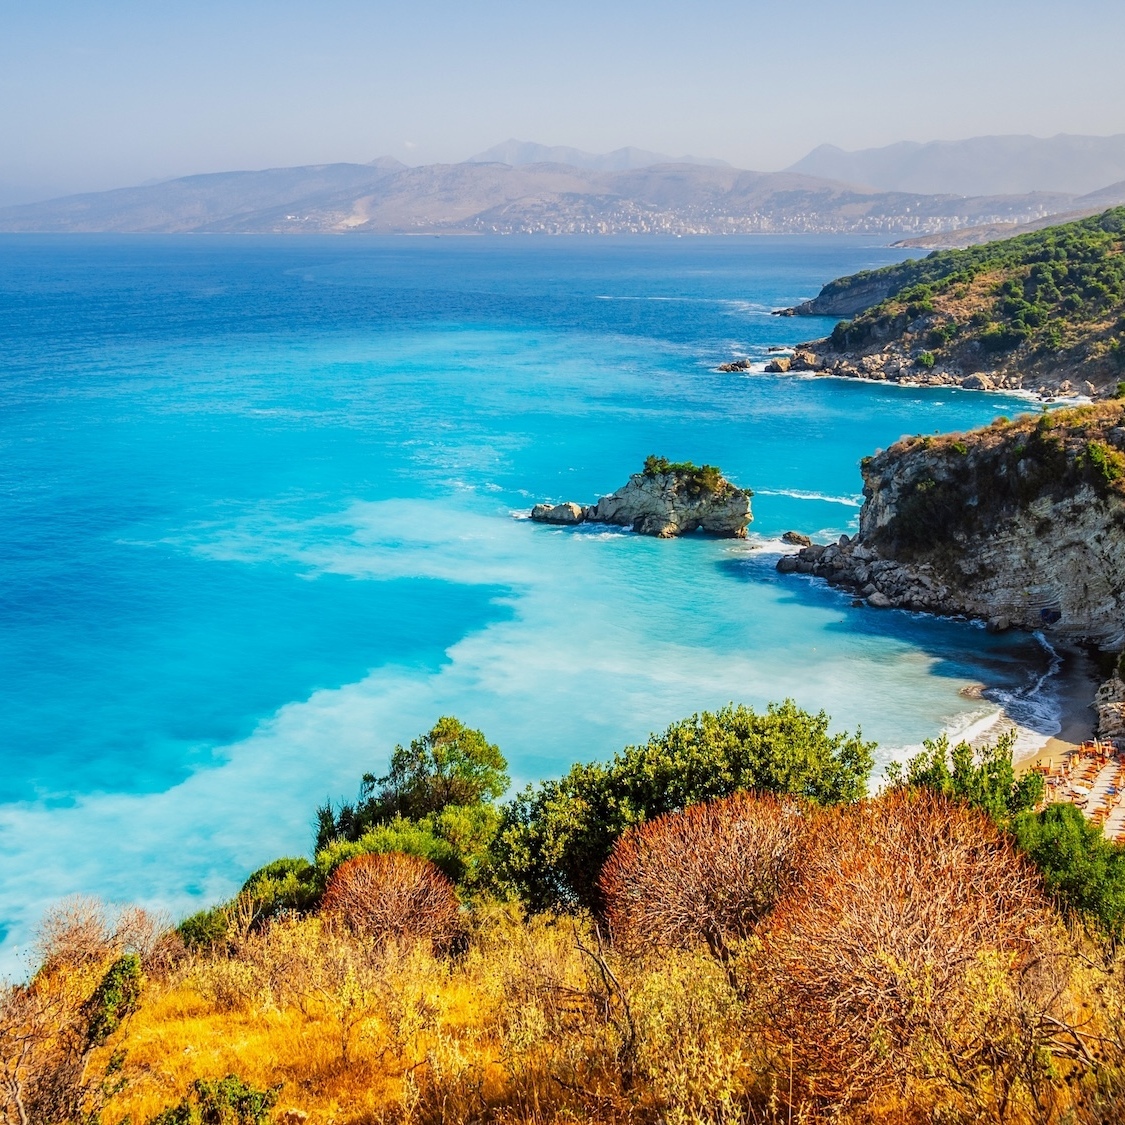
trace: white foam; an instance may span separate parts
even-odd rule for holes
[[[854,508],[861,508],[863,501],[862,495],[841,496],[812,491],[785,489],[771,489],[757,488],[754,495],[781,496],[806,501],[813,501],[843,505]]]

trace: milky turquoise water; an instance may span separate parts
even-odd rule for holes
[[[990,636],[969,624],[864,609],[806,579],[775,574],[776,537],[789,527],[833,537],[857,524],[860,457],[908,433],[964,428],[1022,408],[1018,401],[973,392],[882,387],[843,381],[714,372],[717,363],[825,333],[832,322],[769,317],[769,309],[813,295],[831,277],[900,259],[901,253],[858,238],[595,239],[322,239],[2,237],[0,246],[0,924],[10,961],[46,902],[78,890],[182,911],[230,891],[253,866],[309,846],[312,808],[327,795],[351,795],[358,777],[442,714],[456,714],[502,745],[519,783],[562,772],[575,759],[601,757],[692,711],[737,699],[757,706],[788,696],[880,741],[882,760],[988,710],[959,692],[980,681],[1018,698],[1044,666],[1035,640]],[[649,453],[713,463],[756,493],[750,541],[659,541],[607,529],[555,530],[515,518],[539,499],[590,501],[623,483]]]

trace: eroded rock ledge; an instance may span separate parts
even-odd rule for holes
[[[1020,627],[1119,651],[1125,644],[1125,404],[1119,401],[998,423],[968,434],[906,439],[863,463],[864,497],[859,534],[830,545],[812,545],[778,561],[779,571],[815,574],[879,607],[897,607],[978,618],[995,628]]]
[[[697,467],[690,462],[674,463],[654,456],[647,459],[643,471],[632,475],[626,485],[589,506],[568,502],[556,505],[538,504],[532,509],[531,517],[534,521],[564,525],[592,522],[629,527],[641,534],[664,538],[676,537],[699,530],[718,537],[743,538],[752,519],[750,500],[753,492],[735,486],[712,466]]]
[[[909,342],[896,341],[865,351],[836,351],[827,339],[799,346],[790,357],[780,357],[766,364],[765,371],[769,373],[802,373],[894,383],[912,386],[950,386],[973,390],[1032,391],[1044,400],[1080,396],[1096,397],[1107,393],[1106,388],[1076,376],[1073,380],[1057,373],[1038,375],[1032,370],[1007,367],[991,368],[934,359],[932,354]],[[719,371],[746,370],[732,364],[719,366]]]

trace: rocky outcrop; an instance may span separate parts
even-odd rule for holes
[[[921,336],[927,325],[919,325],[919,335],[855,350],[836,350],[829,339],[813,341],[798,348],[790,359],[775,360],[764,369],[772,373],[800,372],[914,386],[951,386],[974,390],[1032,391],[1044,400],[1065,397],[1104,395],[1107,389],[1077,375],[1069,379],[1056,372],[1040,371],[1030,366],[982,367],[983,356],[972,352],[939,359],[925,349]]]
[[[816,373],[872,380],[984,390],[1025,390],[1043,397],[1116,398],[1125,351],[1120,314],[1125,285],[1125,208],[1116,207],[1101,214],[966,250],[944,251],[831,281],[816,299],[789,312],[844,317],[828,337],[806,345],[817,357]]]
[[[817,297],[791,308],[776,310],[775,315],[788,316],[817,316],[850,317],[883,301],[894,291],[896,279],[893,275],[877,271],[840,278],[826,284]]]
[[[711,466],[696,467],[690,463],[672,464],[657,458],[650,458],[643,472],[632,475],[625,486],[585,507],[572,502],[558,505],[539,504],[532,509],[531,518],[539,522],[569,525],[592,522],[628,527],[641,534],[662,538],[672,538],[696,531],[722,537],[743,538],[751,520],[750,491],[738,488]]]
[[[1096,736],[1101,741],[1115,743],[1118,747],[1125,748],[1125,682],[1117,676],[1113,676],[1102,684],[1095,696],[1093,705],[1098,717]]]
[[[987,621],[995,630],[1015,626],[1117,649],[1125,645],[1125,403],[1116,402],[1003,423],[967,435],[907,439],[863,462],[864,500],[858,535],[827,546],[815,544],[779,561],[779,571],[817,575],[862,597],[871,605],[962,614]]]

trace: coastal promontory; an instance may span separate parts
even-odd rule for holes
[[[766,370],[802,372],[911,384],[1032,391],[1044,398],[1063,396],[1112,397],[1125,376],[1125,208],[1118,207],[1102,215],[963,250],[939,251],[927,257],[839,279],[827,284],[816,299],[781,312],[791,315],[852,316],[838,324],[829,337],[802,344],[787,362],[775,362]]]
[[[661,457],[649,456],[641,472],[632,475],[624,486],[587,507],[570,501],[560,504],[536,504],[530,518],[538,522],[568,525],[590,522],[628,527],[641,534],[662,538],[671,538],[697,531],[720,537],[743,538],[752,519],[750,500],[753,492],[736,486],[712,465],[695,466],[692,462],[671,462]]]
[[[862,595],[870,604],[966,615],[988,621],[993,628],[1022,627],[1119,651],[1125,644],[1125,401],[1117,400],[995,423],[968,434],[906,438],[863,462],[864,501],[858,535],[827,546],[813,545],[780,560],[778,570],[814,574]]]

